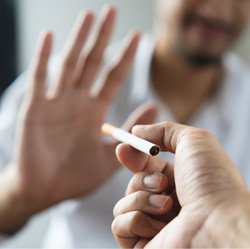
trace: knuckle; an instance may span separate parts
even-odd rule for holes
[[[204,129],[196,128],[194,128],[194,132],[196,132],[196,134],[202,137],[204,137],[208,139],[212,138],[213,136],[210,132]]]
[[[142,212],[138,211],[134,211],[131,216],[130,223],[131,227],[137,227],[137,225],[141,223],[142,217]]]
[[[113,216],[116,217],[118,216],[120,212],[119,213],[120,207],[119,209],[121,200],[118,202],[117,202],[113,209]]]
[[[140,190],[133,194],[132,201],[131,200],[131,205],[132,205],[138,209],[140,209],[140,208],[145,206],[148,202],[148,198],[150,194],[148,192],[144,191],[142,191]]]
[[[71,59],[71,57],[70,59],[67,55],[67,57],[63,58],[62,62],[62,66],[63,70],[70,68],[74,68],[75,65]]]
[[[113,220],[113,221],[111,225],[111,230],[114,235],[118,235],[119,234],[120,228],[119,216],[117,217]]]
[[[159,124],[164,128],[170,128],[176,125],[176,123],[170,121],[166,121]]]
[[[122,79],[122,74],[119,69],[115,66],[113,67],[111,67],[108,73],[107,77],[109,81],[116,82],[120,82]]]
[[[206,141],[207,144],[214,141],[214,136],[208,131],[204,129],[198,128],[188,128],[183,132],[182,143],[184,145],[190,145],[195,143],[193,142]]]
[[[198,138],[198,137],[205,138],[207,140],[209,140],[213,138],[213,135],[208,131],[204,129],[198,128],[190,128],[190,130],[187,130],[187,135],[190,135],[192,137],[194,136]]]
[[[42,70],[37,70],[39,69],[33,71],[33,77],[35,80],[39,80],[38,81],[43,79],[45,75],[45,72]]]
[[[98,54],[94,52],[90,52],[86,59],[86,65],[93,66],[99,65],[101,63],[102,57],[100,56],[98,56]]]
[[[143,184],[143,179],[146,174],[141,172],[136,174],[135,174],[130,181],[126,192],[127,195],[131,193],[133,193],[137,191],[142,190],[144,189]]]

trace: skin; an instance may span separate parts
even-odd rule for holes
[[[94,20],[94,14],[88,11],[82,14],[77,21],[72,33],[64,49],[61,54],[60,67],[57,79],[49,90],[46,87],[47,68],[51,53],[52,43],[52,33],[44,32],[41,36],[39,44],[29,71],[30,88],[21,111],[18,133],[16,158],[7,170],[1,174],[0,201],[0,232],[13,233],[23,225],[35,214],[64,200],[85,196],[105,182],[120,167],[114,152],[116,143],[104,142],[101,137],[101,126],[111,103],[129,70],[134,57],[140,35],[136,32],[132,32],[127,38],[121,50],[107,67],[98,85],[93,86],[93,81],[102,62],[103,55],[112,34],[116,16],[116,10],[112,7],[105,7],[103,13],[96,39],[89,51],[84,50],[86,41],[89,36]],[[155,107],[148,105],[141,107],[132,114],[125,126],[128,130],[136,123],[143,123],[152,122],[156,113]]]
[[[229,248],[236,248],[249,247],[250,240],[248,234],[250,230],[250,194],[244,181],[234,164],[226,154],[216,139],[208,131],[172,123],[160,123],[155,125],[137,126],[132,130],[134,134],[160,145],[163,151],[175,153],[175,161],[174,165],[166,161],[146,155],[125,144],[119,145],[116,152],[119,160],[135,173],[128,186],[126,196],[117,203],[114,209],[115,218],[112,227],[113,233],[121,248]]]
[[[52,88],[47,91],[45,85],[47,73],[47,67],[52,44],[52,33],[46,33],[42,36],[40,44],[30,69],[30,75],[31,89],[24,104],[20,117],[17,154],[10,166],[0,176],[0,232],[12,233],[17,230],[35,214],[64,200],[84,196],[99,187],[112,176],[117,169],[119,164],[114,154],[115,143],[107,143],[102,141],[100,128],[106,116],[107,111],[111,104],[123,80],[128,72],[134,56],[139,39],[138,33],[131,34],[122,51],[107,68],[104,72],[99,83],[94,86],[94,80],[101,65],[103,55],[112,33],[116,17],[116,10],[112,7],[107,7],[104,11],[95,41],[89,50],[84,49],[86,40],[89,36],[94,18],[93,13],[87,11],[78,21],[62,53],[59,65],[60,69]],[[190,51],[200,51],[199,34],[189,29],[185,29],[181,21],[189,13],[196,11],[210,20],[216,18],[210,13],[219,12],[218,18],[224,17],[224,11],[230,9],[234,14],[237,9],[232,3],[236,4],[241,1],[225,1],[223,6],[211,0],[205,1],[184,0],[172,1],[160,0],[156,2],[158,7],[157,18],[157,26],[161,32],[155,29],[156,46],[153,58],[151,71],[152,75],[152,85],[159,96],[170,109],[179,122],[187,122],[211,91],[222,74],[221,67],[215,66],[199,70],[192,68],[173,46],[176,40],[184,40],[188,49],[193,42],[197,40],[195,49]],[[136,123],[148,123],[153,121],[156,114],[155,107],[148,105],[140,108],[129,118],[125,125],[128,130]],[[244,26],[248,17],[237,11],[236,21],[239,32]],[[218,45],[217,41],[211,43],[210,52],[217,52],[213,49]],[[240,10],[249,10],[245,4]],[[220,41],[226,49],[229,44]],[[211,3],[219,6],[211,8]],[[189,83],[185,84],[188,77]],[[10,215],[13,219],[9,220]]]

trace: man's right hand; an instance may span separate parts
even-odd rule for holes
[[[57,79],[48,92],[46,88],[47,68],[52,46],[52,35],[48,31],[43,34],[36,54],[32,63],[30,71],[31,88],[23,106],[18,129],[17,156],[13,166],[1,175],[3,189],[0,192],[0,231],[13,231],[32,215],[57,203],[67,199],[80,197],[85,195],[97,188],[113,174],[119,165],[114,153],[115,143],[108,143],[103,141],[101,135],[101,126],[105,119],[108,109],[117,93],[129,70],[134,58],[139,39],[139,34],[135,32],[129,35],[124,46],[103,74],[99,83],[92,85],[102,63],[103,55],[110,39],[115,21],[116,11],[113,7],[106,7],[103,11],[102,19],[96,39],[89,51],[84,48],[95,17],[91,12],[85,12],[78,21],[73,33],[63,51]],[[128,127],[132,127],[136,123],[146,123],[151,121],[155,115],[155,108],[151,106],[144,106],[131,116]],[[11,223],[8,219],[8,215],[15,217]]]
[[[137,151],[127,144],[121,144],[117,149],[117,154],[121,162],[131,170],[136,173],[130,182],[125,197],[118,202],[114,209],[115,219],[112,226],[113,232],[119,244],[123,248],[208,248],[249,247],[250,215],[250,194],[245,183],[234,164],[225,153],[219,143],[211,134],[204,130],[168,122],[153,125],[137,126],[131,131],[136,135],[159,145],[165,151],[175,153],[175,160],[174,165],[167,161],[152,157]]]

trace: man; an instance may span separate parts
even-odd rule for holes
[[[114,209],[115,219],[112,226],[113,232],[118,242],[122,248],[244,248],[249,248],[250,240],[248,235],[250,230],[250,194],[246,184],[233,163],[225,153],[216,139],[207,131],[173,123],[162,123],[148,126],[135,126],[132,132],[139,136],[159,144],[163,150],[175,153],[176,157],[174,165],[167,161],[151,157],[135,150],[124,143],[117,148],[117,155],[122,163],[135,172],[139,172],[133,177],[128,186],[126,196],[117,203]]]
[[[21,208],[29,211],[20,216],[24,219],[17,225],[14,220],[5,231],[6,220],[1,219],[0,231],[9,233],[16,230],[36,213],[63,201],[70,200],[57,207],[52,217],[45,244],[50,247],[116,247],[109,228],[112,221],[112,208],[116,201],[122,196],[131,175],[126,169],[119,169],[114,154],[114,145],[102,140],[100,128],[106,118],[120,126],[133,110],[145,102],[154,102],[159,108],[159,120],[172,120],[207,129],[217,137],[237,165],[248,165],[250,158],[244,149],[249,143],[247,137],[250,118],[247,107],[249,106],[249,69],[236,56],[225,53],[238,37],[248,22],[250,13],[250,1],[226,0],[222,1],[212,0],[181,0],[175,1],[157,0],[156,5],[156,19],[154,36],[145,36],[142,40],[136,55],[134,67],[127,81],[117,95],[120,84],[129,68],[138,40],[138,35],[134,36],[122,56],[118,56],[107,68],[107,72],[99,76],[96,84],[93,83],[102,60],[102,56],[111,34],[116,12],[112,7],[106,10],[97,40],[90,52],[79,55],[93,19],[88,17],[85,25],[74,35],[69,44],[63,56],[61,69],[53,74],[57,77],[52,92],[52,96],[64,96],[62,102],[51,101],[59,105],[54,109],[47,108],[43,116],[43,122],[35,136],[29,136],[29,139],[37,139],[42,141],[38,149],[31,145],[34,160],[34,170],[26,169],[26,178],[20,177],[20,181],[27,183],[20,203],[28,203],[29,209]],[[8,121],[1,130],[1,136],[6,136],[8,141],[13,141],[18,106],[24,95],[23,83],[21,79],[7,92],[2,108],[2,118]],[[128,129],[134,124],[152,122],[156,113],[155,107],[149,105],[141,107],[129,118]],[[1,149],[3,165],[11,161],[12,153],[2,144]],[[250,175],[248,167],[241,167],[240,172],[249,180]],[[24,195],[29,202],[22,201]],[[108,117],[106,111],[111,107]],[[6,203],[5,210],[10,210]],[[75,87],[65,87],[69,84]],[[14,145],[9,142],[9,148]]]

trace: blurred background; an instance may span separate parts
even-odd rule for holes
[[[153,17],[153,0],[58,0],[0,0],[0,61],[0,93],[21,73],[26,70],[29,64],[39,32],[43,29],[48,29],[54,32],[55,36],[55,40],[54,53],[56,54],[62,47],[75,20],[81,10],[86,9],[90,9],[98,13],[103,5],[108,2],[117,6],[119,11],[119,16],[116,31],[112,41],[120,40],[131,28],[140,30],[141,32],[145,32],[151,29]],[[12,239],[8,240],[0,245],[0,248],[14,248],[41,247],[44,234],[45,234],[47,225],[49,221],[49,210],[47,212],[39,215]],[[250,24],[248,29],[235,49],[237,53],[250,63]]]

